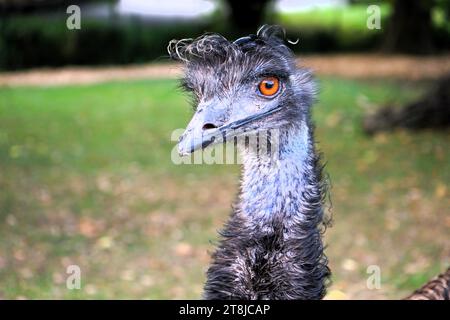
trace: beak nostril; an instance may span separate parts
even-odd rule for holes
[[[213,129],[217,128],[217,126],[211,123],[207,123],[203,125],[202,130]]]

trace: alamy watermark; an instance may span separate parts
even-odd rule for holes
[[[66,288],[69,290],[77,290],[81,289],[81,268],[77,265],[69,265],[66,270],[66,273],[69,275],[66,280]]]
[[[279,156],[280,134],[279,130],[275,129],[269,130],[261,130],[257,132],[239,133],[232,130],[227,131],[229,138],[226,138],[227,134],[219,131],[212,141],[216,142],[206,147],[200,147],[194,152],[184,155],[180,155],[178,145],[176,145],[172,148],[171,155],[172,162],[177,165],[184,164],[243,164],[241,153],[242,150],[252,152],[252,154],[258,157],[265,157],[272,160],[277,160]],[[184,129],[177,129],[172,132],[171,137],[171,142],[178,142],[186,133]],[[190,139],[190,141],[206,141],[200,132],[197,136],[184,137],[184,139]],[[192,142],[192,148],[194,148],[194,142]]]
[[[377,30],[381,29],[381,10],[379,6],[377,5],[372,5],[368,6],[366,11],[368,16],[366,21],[366,25],[368,29],[372,30],[377,29]]]
[[[369,290],[381,289],[381,268],[377,265],[369,265],[366,270],[366,273],[369,275],[366,281],[366,285]]]
[[[67,7],[66,12],[69,15],[66,21],[66,23],[67,29],[72,30],[80,30],[81,28],[81,10],[79,6],[77,5],[71,5]]]

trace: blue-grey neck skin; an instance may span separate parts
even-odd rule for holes
[[[307,125],[302,122],[299,127],[288,131],[281,131],[279,137],[280,141],[278,153],[272,154],[259,154],[252,150],[242,150],[243,164],[242,180],[239,206],[240,214],[252,224],[265,227],[276,216],[280,216],[288,225],[291,219],[302,219],[302,210],[300,200],[301,193],[307,186],[305,169],[308,164],[308,154],[313,152],[313,146]]]
[[[321,238],[322,233],[324,186],[321,179],[321,165],[315,152],[311,129],[305,119],[299,126],[282,130],[280,136],[279,155],[275,157],[260,157],[253,151],[243,150],[243,166],[241,191],[233,213],[221,234],[222,239],[213,257],[213,261],[208,271],[204,296],[208,299],[320,299],[324,296],[329,272]]]

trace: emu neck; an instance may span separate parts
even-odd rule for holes
[[[323,251],[320,226],[323,216],[322,202],[323,192],[320,177],[320,170],[318,158],[314,151],[312,135],[307,125],[303,125],[280,133],[278,156],[272,157],[260,156],[253,150],[248,148],[242,152],[244,162],[240,197],[233,213],[221,233],[222,239],[215,253],[207,275],[208,279],[205,286],[205,298],[213,299],[320,299],[325,295],[326,281],[330,274]]]
[[[305,213],[304,206],[309,204],[305,202],[305,195],[308,188],[312,188],[311,183],[317,181],[311,175],[316,173],[311,166],[314,166],[314,145],[309,128],[304,122],[297,128],[280,132],[279,139],[278,150],[271,155],[259,155],[253,150],[247,150],[243,152],[243,170],[240,203],[241,213],[249,223],[254,223],[263,228],[272,225],[273,219],[281,219],[288,226],[292,221],[301,221],[305,219]]]

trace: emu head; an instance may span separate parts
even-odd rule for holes
[[[196,39],[172,40],[167,48],[172,59],[184,62],[185,76],[182,81],[182,86],[193,94],[195,112],[179,142],[179,154],[187,154],[211,144],[218,143],[240,136],[254,134],[259,132],[299,126],[302,120],[306,120],[314,93],[314,85],[309,72],[296,66],[294,55],[286,45],[284,29],[276,26],[262,26],[255,35],[250,35],[231,42],[218,34],[207,34]]]

